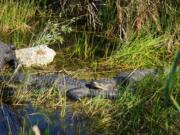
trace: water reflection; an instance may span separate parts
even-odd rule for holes
[[[67,110],[65,114],[65,116],[61,117],[60,112],[61,111],[47,111],[40,109],[33,108],[34,107],[30,106],[30,105],[18,111],[20,116],[21,116],[25,124],[25,128],[27,132],[29,128],[35,125],[37,125],[38,126],[41,132],[41,133],[45,134],[44,133],[55,135],[55,134],[64,135],[82,135],[86,134],[86,122],[79,116],[73,116],[73,111],[70,109]]]

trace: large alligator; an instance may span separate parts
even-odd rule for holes
[[[123,91],[123,87],[124,88],[128,85],[130,85],[130,89],[133,91],[135,87],[136,82],[141,80],[148,75],[156,75],[156,71],[153,69],[148,69],[144,70],[139,70],[128,72],[123,72],[121,73],[117,76],[111,79],[106,79],[94,80],[90,82],[82,80],[79,80],[67,75],[60,73],[55,72],[49,73],[31,73],[27,74],[21,73],[16,76],[12,79],[11,76],[1,76],[0,79],[1,82],[7,82],[11,78],[10,84],[11,83],[22,83],[24,88],[23,91],[42,90],[46,90],[51,87],[53,87],[58,90],[65,94],[70,98],[76,100],[80,100],[85,97],[92,97],[99,96],[103,98],[105,98],[114,99],[118,94],[118,90],[120,86],[122,91]],[[8,95],[12,95],[12,91],[14,91],[7,87],[4,88],[8,88],[10,92],[9,93],[11,94],[6,94],[6,96]]]

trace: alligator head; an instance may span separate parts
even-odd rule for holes
[[[15,69],[17,64],[16,61],[15,46],[13,45],[7,45],[1,42],[0,43],[0,70],[3,69],[4,66],[8,64],[13,69]]]

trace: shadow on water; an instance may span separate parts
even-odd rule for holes
[[[6,135],[10,134],[14,135],[25,134],[34,134],[32,128],[33,126],[37,126],[42,134],[53,135],[79,135],[90,134],[90,131],[88,130],[87,121],[82,117],[73,115],[73,111],[70,109],[67,110],[65,116],[61,117],[60,112],[61,111],[49,111],[49,108],[48,110],[35,108],[30,105],[27,106],[19,109],[15,109],[15,110],[7,105],[2,105],[0,109],[0,135]]]

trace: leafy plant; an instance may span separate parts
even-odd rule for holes
[[[64,39],[62,35],[64,32],[64,34],[69,33],[72,31],[71,27],[70,27],[66,25],[65,25],[60,26],[60,24],[56,22],[52,22],[49,20],[44,29],[42,33],[41,31],[40,34],[38,38],[36,38],[37,40],[32,44],[35,45],[45,44],[49,45],[54,44],[59,42],[61,44],[63,43]]]

